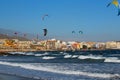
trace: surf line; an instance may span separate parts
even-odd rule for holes
[[[86,72],[76,71],[72,71],[66,70],[62,71],[56,70],[58,69],[47,68],[40,66],[39,67],[39,68],[36,66],[28,64],[21,64],[15,63],[5,62],[1,62],[0,60],[0,64],[3,65],[11,66],[16,67],[20,67],[25,69],[29,69],[36,70],[45,71],[52,72],[60,74],[72,75],[76,75],[80,76],[78,75],[91,77],[102,78],[116,78],[114,77],[120,78],[120,74],[113,74],[99,73],[94,73]],[[29,67],[30,66],[32,67]]]

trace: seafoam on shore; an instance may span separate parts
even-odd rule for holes
[[[0,73],[9,74],[23,77],[32,79],[45,80],[120,80],[120,63],[119,65],[120,59],[120,50],[108,50],[104,51],[91,51],[73,52],[60,52],[56,51],[52,52],[23,52],[25,53],[19,52],[15,52],[9,53],[12,55],[8,55],[0,56]]]

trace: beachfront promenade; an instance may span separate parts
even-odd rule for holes
[[[27,52],[38,51],[36,49],[0,49],[0,52]]]

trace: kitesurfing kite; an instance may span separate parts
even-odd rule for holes
[[[14,32],[15,36],[17,36],[19,34],[16,32]]]
[[[83,31],[78,31],[79,34],[83,34]],[[72,31],[72,33],[77,33],[74,31]]]
[[[44,21],[45,17],[49,15],[47,14],[46,14],[42,16],[42,20]]]
[[[19,33],[15,32],[13,33],[16,35]]]
[[[120,7],[118,10],[118,17],[120,14]]]
[[[48,35],[47,34],[47,29],[43,29],[44,33],[44,36]]]
[[[111,2],[106,6],[108,7],[112,4],[116,6],[118,9],[118,17],[120,14],[120,6],[118,0],[112,0],[112,2]]]
[[[26,35],[27,34],[24,34],[24,38]]]
[[[79,31],[80,34],[83,34],[83,31]]]
[[[72,31],[72,33],[75,33],[75,31]]]

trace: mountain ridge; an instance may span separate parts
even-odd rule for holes
[[[14,31],[6,29],[0,28],[0,39],[17,39],[22,41],[26,40],[30,40],[31,39],[24,37],[26,36],[22,36],[22,33],[18,32],[20,34],[18,35],[17,35],[14,33],[18,31]],[[23,35],[24,35],[24,34],[23,33]]]

